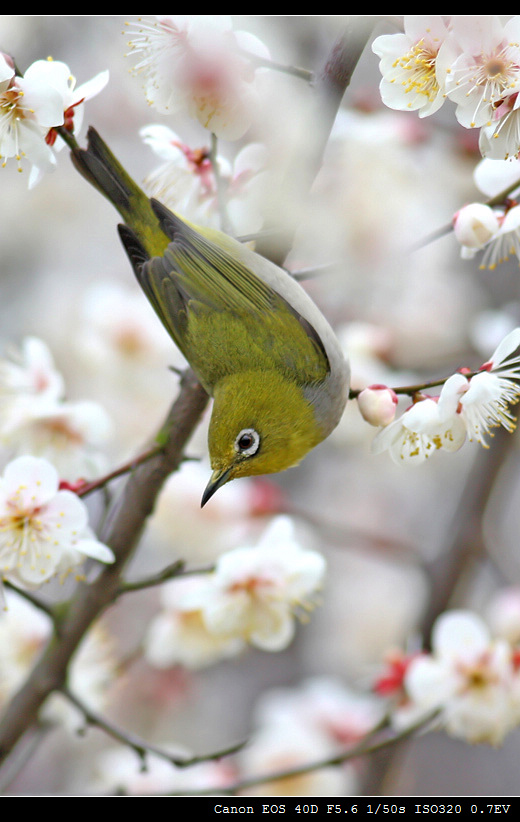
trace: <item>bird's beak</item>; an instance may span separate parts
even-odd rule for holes
[[[229,480],[231,469],[218,469],[213,472],[203,494],[201,502],[201,509],[205,505],[215,492]]]

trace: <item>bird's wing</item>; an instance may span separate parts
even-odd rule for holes
[[[312,325],[276,291],[226,250],[204,236],[159,204],[153,202],[157,214],[160,208],[161,229],[173,239],[163,256],[150,259],[131,243],[120,227],[120,233],[141,286],[166,328],[206,386],[214,384],[219,377],[236,370],[250,368],[252,363],[259,368],[276,367],[286,369],[302,384],[322,382],[330,372],[330,365],[322,340]]]

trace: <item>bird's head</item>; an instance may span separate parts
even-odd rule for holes
[[[277,371],[259,371],[251,370],[226,377],[215,387],[213,408],[209,429],[208,440],[211,465],[213,472],[202,499],[202,506],[224,484],[235,478],[279,472],[299,463],[309,450],[321,441],[324,435],[316,420],[312,405],[305,398],[303,391],[292,379]]]

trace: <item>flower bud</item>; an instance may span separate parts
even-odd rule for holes
[[[457,239],[461,245],[471,249],[480,249],[496,234],[500,226],[498,217],[495,211],[485,204],[477,203],[472,203],[463,207],[454,215],[453,222],[454,232]]]
[[[372,425],[378,427],[387,425],[394,420],[398,398],[394,391],[386,386],[376,384],[363,389],[357,398],[360,411],[364,419]]]

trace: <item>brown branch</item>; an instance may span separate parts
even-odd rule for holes
[[[64,687],[61,693],[83,714],[86,724],[97,727],[113,739],[133,749],[145,766],[147,754],[152,754],[169,762],[179,768],[187,768],[199,763],[218,759],[235,753],[242,749],[247,742],[244,740],[217,751],[206,754],[200,754],[188,756],[182,756],[173,753],[160,746],[149,743],[139,736],[121,728],[103,716],[93,711],[71,691]]]
[[[284,184],[292,188],[288,198],[293,202],[305,202],[322,163],[324,154],[337,113],[360,57],[367,43],[377,18],[368,16],[350,17],[325,59],[322,69],[316,73],[316,79],[313,85],[314,91],[314,101],[307,121],[313,126],[307,135],[305,167],[299,152],[295,152],[294,164],[289,164],[285,174]],[[257,241],[256,250],[276,263],[282,265],[292,246],[294,228],[281,234],[277,231],[269,232],[272,227],[268,226],[265,235]]]
[[[371,741],[377,736],[378,732],[388,726],[388,717],[384,717],[381,723],[356,744],[347,750],[334,755],[283,770],[239,780],[233,784],[193,791],[192,795],[205,795],[212,794],[218,791],[223,794],[233,794],[253,786],[296,777],[308,773],[326,768],[339,766],[364,756],[373,755],[404,742],[418,733],[427,729],[437,718],[440,710],[435,709],[400,731],[392,732],[375,741]]]

